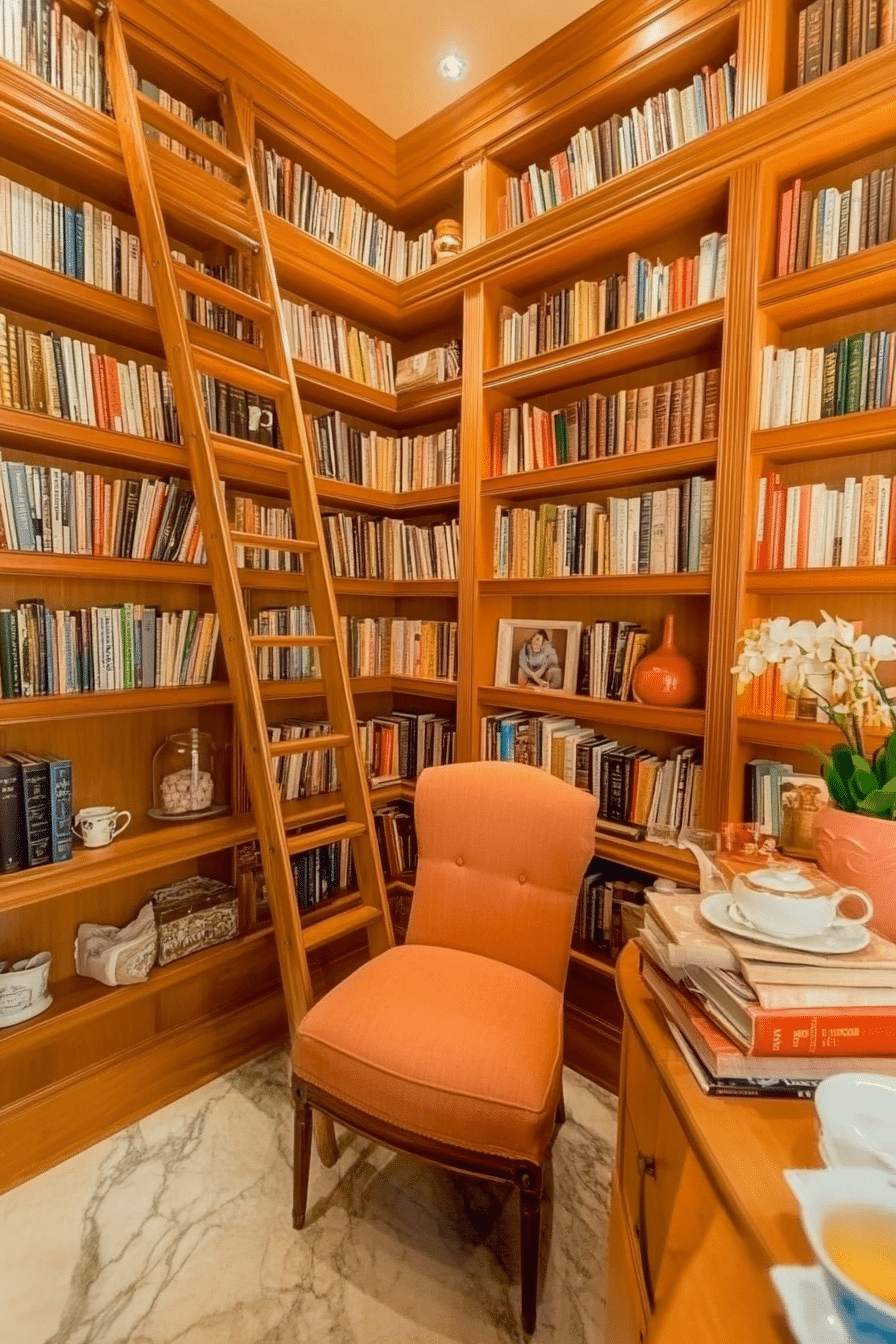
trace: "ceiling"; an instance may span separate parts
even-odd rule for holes
[[[594,6],[593,0],[428,0],[217,0],[217,5],[395,138],[415,127]],[[455,52],[468,62],[463,78],[449,81],[437,72],[438,61],[449,52]]]

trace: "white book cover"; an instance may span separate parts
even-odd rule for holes
[[[703,236],[700,240],[697,288],[697,304],[712,300],[713,294],[720,235],[717,231]]]
[[[859,177],[851,182],[850,193],[850,206],[848,244],[848,254],[852,255],[860,250],[861,242],[861,225],[862,203],[864,188],[863,178]]]
[[[784,532],[783,569],[792,569],[796,567],[800,493],[799,487],[788,487],[786,494]]]
[[[761,381],[760,416],[759,429],[763,430],[771,428],[773,424],[773,407],[776,365],[776,348],[772,345],[768,345],[762,348],[761,359]]]
[[[806,421],[818,421],[821,417],[823,386],[824,352],[824,347],[815,347],[810,352],[809,367],[808,396]]]
[[[810,487],[808,540],[807,549],[807,567],[812,568],[822,567],[824,561],[828,511],[827,488],[823,483],[815,483]]]
[[[805,347],[801,347],[793,352],[793,387],[790,408],[789,423],[794,424],[805,422],[808,403],[808,370],[809,352]]]
[[[890,512],[892,487],[892,477],[878,476],[878,493],[874,551],[874,565],[884,565],[886,561],[888,528]]]

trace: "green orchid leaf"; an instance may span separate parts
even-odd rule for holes
[[[886,782],[880,791],[886,794],[896,795],[896,777],[893,777]]]
[[[856,772],[846,783],[853,797],[859,802],[877,789],[878,785],[876,777],[867,767],[864,773]]]
[[[834,746],[831,751],[831,757],[841,775],[845,779],[850,777],[857,769],[856,761],[861,762],[863,767],[867,766],[862,757],[857,757],[847,745],[840,743]]]
[[[896,778],[896,732],[890,734],[879,754],[880,759],[884,762],[884,779],[888,781]]]
[[[896,808],[896,793],[885,792],[881,790],[874,790],[859,804],[858,811],[862,813],[882,818],[892,817]]]
[[[842,809],[848,811],[855,811],[855,802],[849,790],[848,786],[834,767],[830,765],[822,769],[822,773],[833,801]]]

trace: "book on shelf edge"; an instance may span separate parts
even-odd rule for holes
[[[654,996],[663,1015],[671,1019],[682,1033],[705,1067],[714,1077],[734,1079],[773,1079],[782,1076],[782,1056],[766,1057],[746,1054],[706,1017],[694,999],[671,982],[646,956],[642,956],[642,973],[644,981]],[[796,1081],[816,1081],[839,1073],[868,1071],[870,1061],[864,1056],[814,1057],[787,1057],[787,1076]],[[896,1077],[896,1057],[882,1057],[873,1059],[873,1071]]]
[[[746,1079],[716,1077],[707,1069],[673,1021],[666,1017],[665,1023],[701,1091],[708,1096],[781,1099],[811,1099],[814,1095],[817,1084],[813,1081],[784,1078]]]
[[[23,803],[18,763],[6,756],[0,756],[0,875],[19,871],[24,866],[23,851]]]

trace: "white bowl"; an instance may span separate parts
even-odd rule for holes
[[[868,1072],[840,1074],[823,1080],[815,1092],[815,1106],[821,1128],[820,1150],[824,1161],[830,1166],[857,1167],[874,1167],[882,1171],[896,1172],[896,1077]]]

